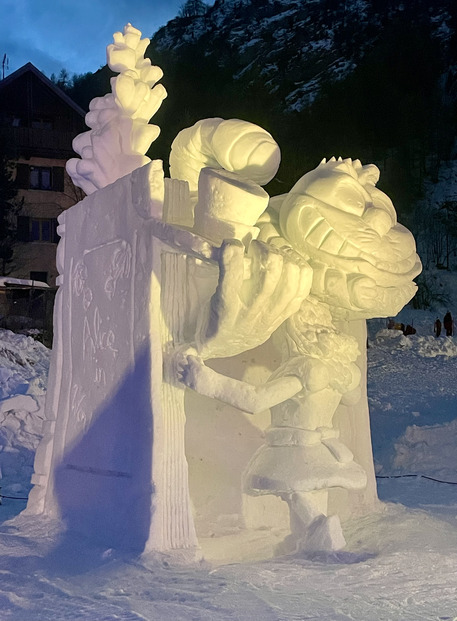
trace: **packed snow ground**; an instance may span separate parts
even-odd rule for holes
[[[4,498],[0,510],[0,620],[29,621],[128,621],[132,620],[217,621],[280,621],[284,620],[375,621],[450,621],[457,618],[457,338],[433,338],[434,315],[406,310],[400,320],[414,324],[418,334],[406,338],[399,332],[385,329],[385,321],[371,321],[369,335],[369,396],[376,470],[380,477],[402,476],[377,479],[381,503],[379,512],[346,525],[347,550],[338,554],[278,558],[264,562],[232,564],[213,567],[203,563],[193,567],[171,567],[163,557],[144,564],[111,550],[94,548],[81,539],[60,538],[58,525],[18,515],[26,501]],[[25,498],[30,488],[33,457],[40,435],[49,351],[31,338],[0,330],[0,460],[2,495]]]

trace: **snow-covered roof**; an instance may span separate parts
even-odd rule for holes
[[[19,286],[23,286],[37,288],[49,288],[49,284],[39,281],[35,280],[21,279],[6,277],[0,277],[0,287],[5,287],[13,285]]]

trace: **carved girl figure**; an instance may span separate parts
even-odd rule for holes
[[[282,326],[285,361],[263,386],[256,386],[224,376],[207,367],[198,356],[190,355],[181,366],[183,383],[201,394],[215,398],[251,413],[271,408],[271,425],[266,434],[266,442],[252,458],[244,477],[244,489],[253,495],[276,494],[287,502],[290,509],[292,538],[297,548],[309,550],[333,550],[343,548],[345,544],[338,516],[326,517],[328,488],[335,487],[357,489],[365,487],[366,475],[362,468],[354,462],[352,452],[338,440],[338,434],[332,425],[333,416],[343,396],[357,400],[360,372],[355,362],[359,353],[355,340],[335,330],[329,309],[311,297],[303,302],[300,309]]]

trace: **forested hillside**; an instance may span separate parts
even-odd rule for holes
[[[272,195],[287,191],[299,176],[319,163],[322,158],[340,155],[378,164],[382,172],[380,187],[391,195],[402,220],[413,228],[418,215],[414,211],[423,193],[425,180],[436,181],[442,163],[454,158],[457,127],[457,2],[453,0],[216,0],[214,6],[208,8],[199,0],[187,0],[178,16],[153,35],[147,54],[164,72],[163,83],[170,94],[152,121],[162,128],[161,136],[153,144],[149,155],[167,162],[171,142],[178,131],[204,117],[242,118],[259,124],[271,132],[281,146],[282,164],[277,176],[267,189]],[[85,108],[92,97],[109,91],[109,71],[106,67],[95,74],[76,77],[70,94]]]

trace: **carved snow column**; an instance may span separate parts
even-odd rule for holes
[[[154,411],[160,410],[160,416],[154,418],[154,444],[152,468],[155,491],[150,532],[145,549],[145,553],[198,547],[190,503],[188,483],[188,468],[185,453],[185,425],[184,388],[176,384],[176,373],[169,367],[171,355],[175,348],[184,343],[184,331],[188,310],[185,304],[188,298],[187,285],[187,255],[175,253],[157,240],[156,245],[160,248],[158,260],[160,261],[159,272],[161,280],[160,316],[151,318],[159,323],[161,349],[164,354],[164,370],[165,378],[160,387],[153,387],[151,396]],[[162,373],[160,369],[153,368],[152,372]]]
[[[54,443],[54,437],[58,407],[58,403],[62,381],[62,367],[61,363],[63,352],[62,343],[63,293],[62,289],[65,251],[65,211],[59,218],[59,225],[56,231],[60,237],[56,255],[56,265],[59,275],[55,281],[59,288],[56,293],[53,318],[53,352],[49,375],[46,401],[45,418],[43,422],[43,435],[35,453],[34,472],[30,480],[34,487],[30,490],[27,508],[24,513],[38,514],[44,512],[46,490],[48,485],[50,467]]]
[[[340,431],[340,439],[353,452],[356,462],[362,466],[367,476],[367,484],[364,489],[358,490],[335,489],[330,490],[329,501],[330,512],[336,512],[343,520],[351,517],[368,514],[376,510],[379,504],[373,458],[371,437],[370,420],[367,392],[367,328],[365,319],[360,319],[347,322],[337,322],[338,329],[350,335],[357,340],[360,352],[357,364],[361,372],[361,380],[360,384],[361,394],[360,400],[354,404],[340,404],[336,412],[334,420],[335,426]]]

